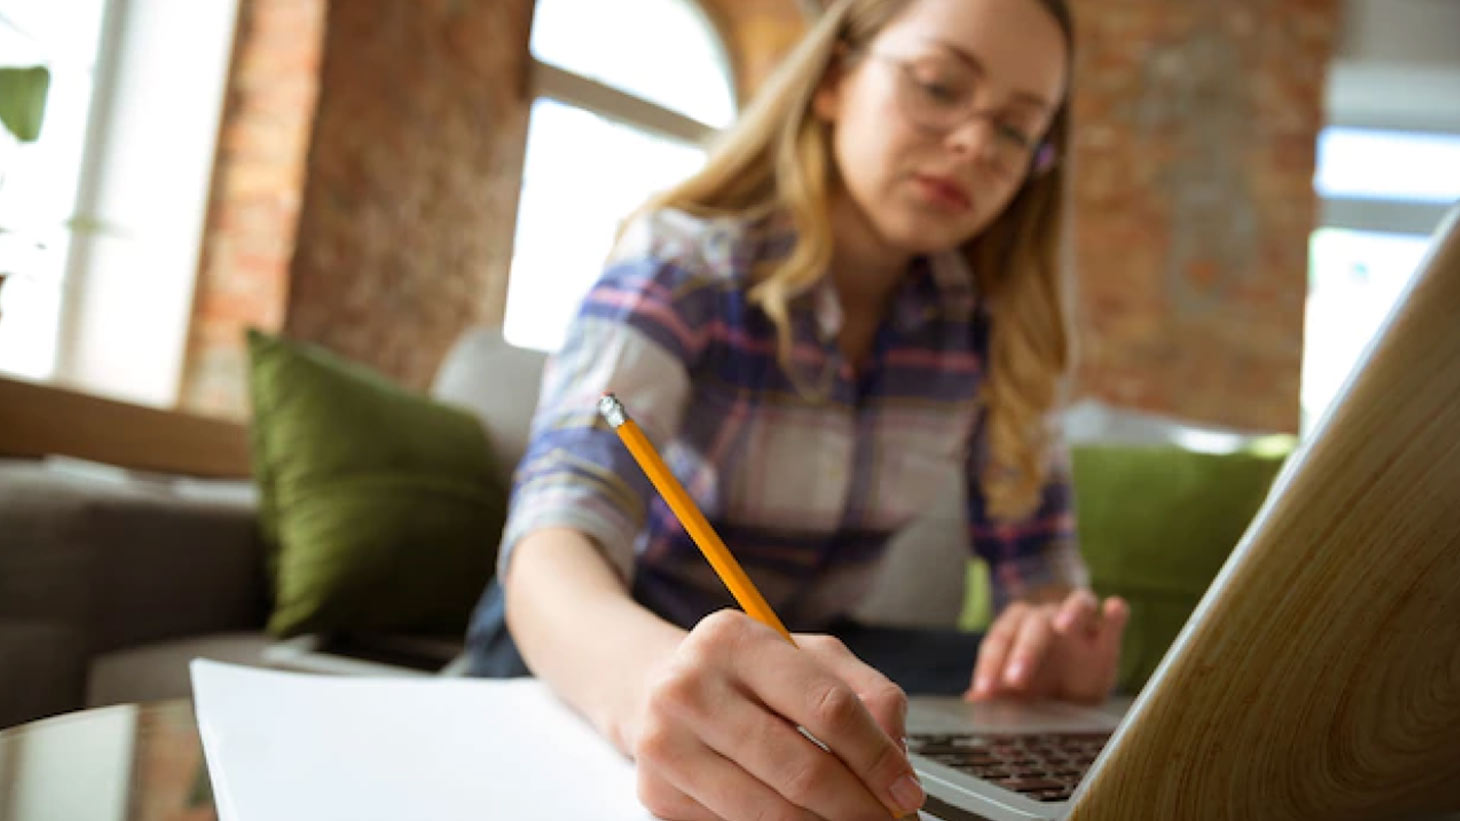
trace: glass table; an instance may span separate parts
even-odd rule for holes
[[[0,731],[0,821],[104,820],[109,821],[213,821],[217,819],[191,701],[180,700],[92,709],[41,720]]]

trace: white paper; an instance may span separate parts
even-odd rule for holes
[[[555,819],[653,819],[636,798],[634,766],[537,680],[421,679],[334,677],[271,671],[195,659],[191,668],[196,713],[220,821],[350,820]]]

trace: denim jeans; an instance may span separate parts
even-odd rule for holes
[[[959,695],[968,688],[982,635],[949,629],[903,628],[868,626],[849,620],[841,620],[820,631],[837,637],[859,658],[884,674],[910,694]],[[506,626],[504,594],[494,579],[489,585],[472,617],[467,637],[468,675],[493,678],[531,676]]]

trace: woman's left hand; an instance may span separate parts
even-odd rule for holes
[[[1130,612],[1127,603],[1119,597],[1109,597],[1102,603],[1090,590],[1080,589],[1069,593],[1063,600],[1049,603],[1013,602],[999,615],[982,641],[970,689],[964,695],[965,700],[982,701],[998,698],[1039,698],[1098,704],[1108,697],[1116,679],[1121,639]]]

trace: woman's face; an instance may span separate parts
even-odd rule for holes
[[[829,79],[816,94],[815,114],[831,124],[833,156],[845,191],[871,229],[891,248],[911,255],[955,248],[979,233],[1000,214],[1026,179],[1034,154],[1051,123],[1065,92],[1066,41],[1057,21],[1035,0],[915,0],[862,50],[846,55],[848,70]]]

